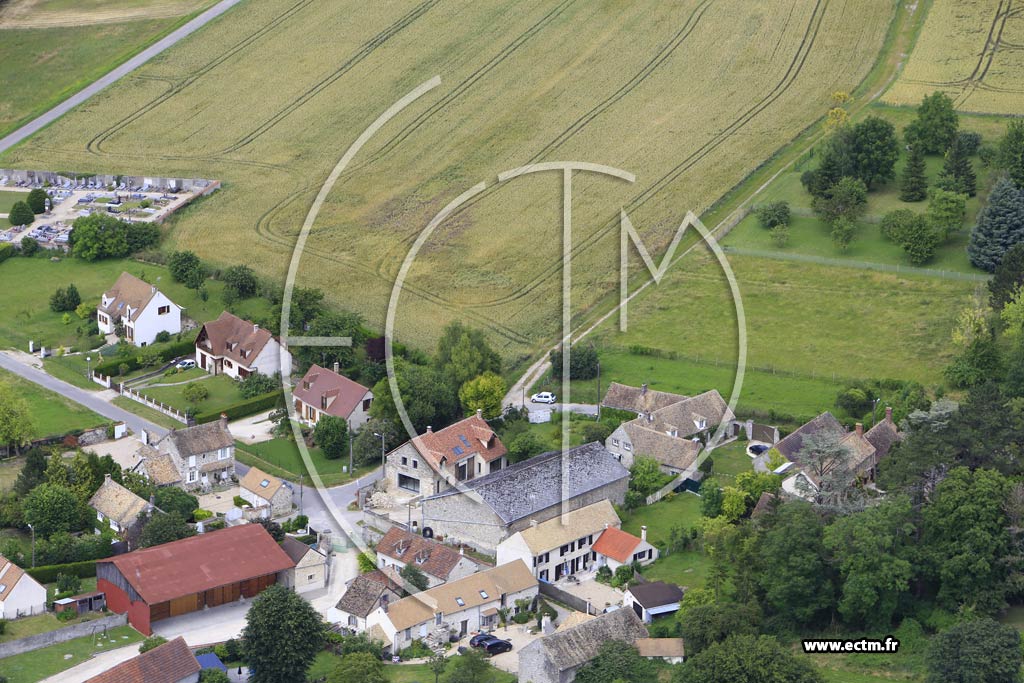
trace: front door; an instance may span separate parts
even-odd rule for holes
[[[468,633],[468,620],[462,620],[460,627],[460,638],[465,637]]]

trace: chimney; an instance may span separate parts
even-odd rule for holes
[[[645,525],[641,526],[641,540],[646,542],[647,538],[647,527],[648,526]]]
[[[254,323],[253,326],[253,332],[254,334],[258,332],[260,328],[259,329],[259,325]]]
[[[606,522],[604,525],[604,529],[607,530],[609,528],[610,524]]]
[[[482,419],[482,409],[477,408],[476,413],[477,417]]]
[[[461,546],[460,544],[459,551],[460,556],[464,555],[464,546]]]
[[[644,382],[641,386],[641,394],[642,396],[646,394],[648,389],[648,384]]]
[[[228,417],[226,413],[221,413],[220,416],[220,420],[221,426],[225,428],[226,430],[228,423]]]
[[[855,424],[855,430],[857,435],[859,436],[863,436],[863,424],[859,422]]]
[[[893,410],[891,406],[887,406],[885,410],[885,420],[889,422],[893,422]]]
[[[531,528],[536,528],[538,527],[538,523],[536,519],[531,519],[530,522]]]
[[[340,374],[339,369],[340,371],[340,363],[336,360],[333,365],[333,370],[335,374]]]
[[[111,476],[110,473],[105,473],[104,477],[105,481],[109,481],[111,480]]]
[[[426,428],[426,433],[431,434],[432,432],[432,426],[428,425]]]

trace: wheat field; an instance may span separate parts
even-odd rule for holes
[[[926,94],[939,90],[952,97],[958,109],[971,112],[1020,115],[1024,113],[1024,84],[1020,79],[1024,64],[1024,3],[1020,0],[933,0],[922,31],[903,71],[894,86],[885,94],[883,101],[894,105],[917,105]]]
[[[635,173],[635,184],[581,173],[574,178],[573,309],[583,315],[618,284],[618,208],[625,208],[657,259],[686,212],[704,210],[828,110],[830,93],[854,88],[874,64],[896,6],[891,0],[691,0],[633,3],[610,0],[523,0],[513,3],[427,0],[382,3],[249,0],[2,158],[4,166],[221,179],[224,189],[173,220],[169,246],[187,248],[216,263],[246,262],[268,277],[283,277],[302,220],[326,175],[358,134],[398,98],[436,74],[443,83],[412,105],[372,139],[339,180],[312,232],[301,264],[300,284],[322,287],[335,304],[362,312],[373,325],[382,326],[393,281],[412,242],[439,209],[477,182],[487,181],[488,189],[443,224],[423,248],[402,292],[395,333],[398,340],[429,347],[443,325],[454,318],[484,328],[507,356],[522,357],[550,344],[560,329],[561,181],[556,175],[537,175],[498,185],[497,173],[534,161],[571,160],[607,164]]]

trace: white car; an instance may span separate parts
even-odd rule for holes
[[[531,403],[541,403],[554,404],[556,401],[556,395],[551,392],[542,392],[531,395]]]
[[[183,359],[177,363],[175,367],[180,370],[184,370],[191,369],[196,367],[196,361],[193,359]]]

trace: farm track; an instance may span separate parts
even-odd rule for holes
[[[278,123],[335,82],[368,57],[379,47],[385,44],[393,37],[412,24],[440,2],[440,0],[426,0],[387,28],[362,45],[357,52],[336,70],[308,89],[295,100],[254,130],[223,150],[222,154],[232,153],[248,145],[272,128]]]
[[[190,74],[186,78],[166,92],[147,104],[118,121],[92,138],[85,147],[88,152],[97,156],[104,156],[103,143],[115,134],[171,98],[234,55],[240,52],[306,7],[313,4],[314,0],[300,0],[273,20],[236,43],[205,65]]]

